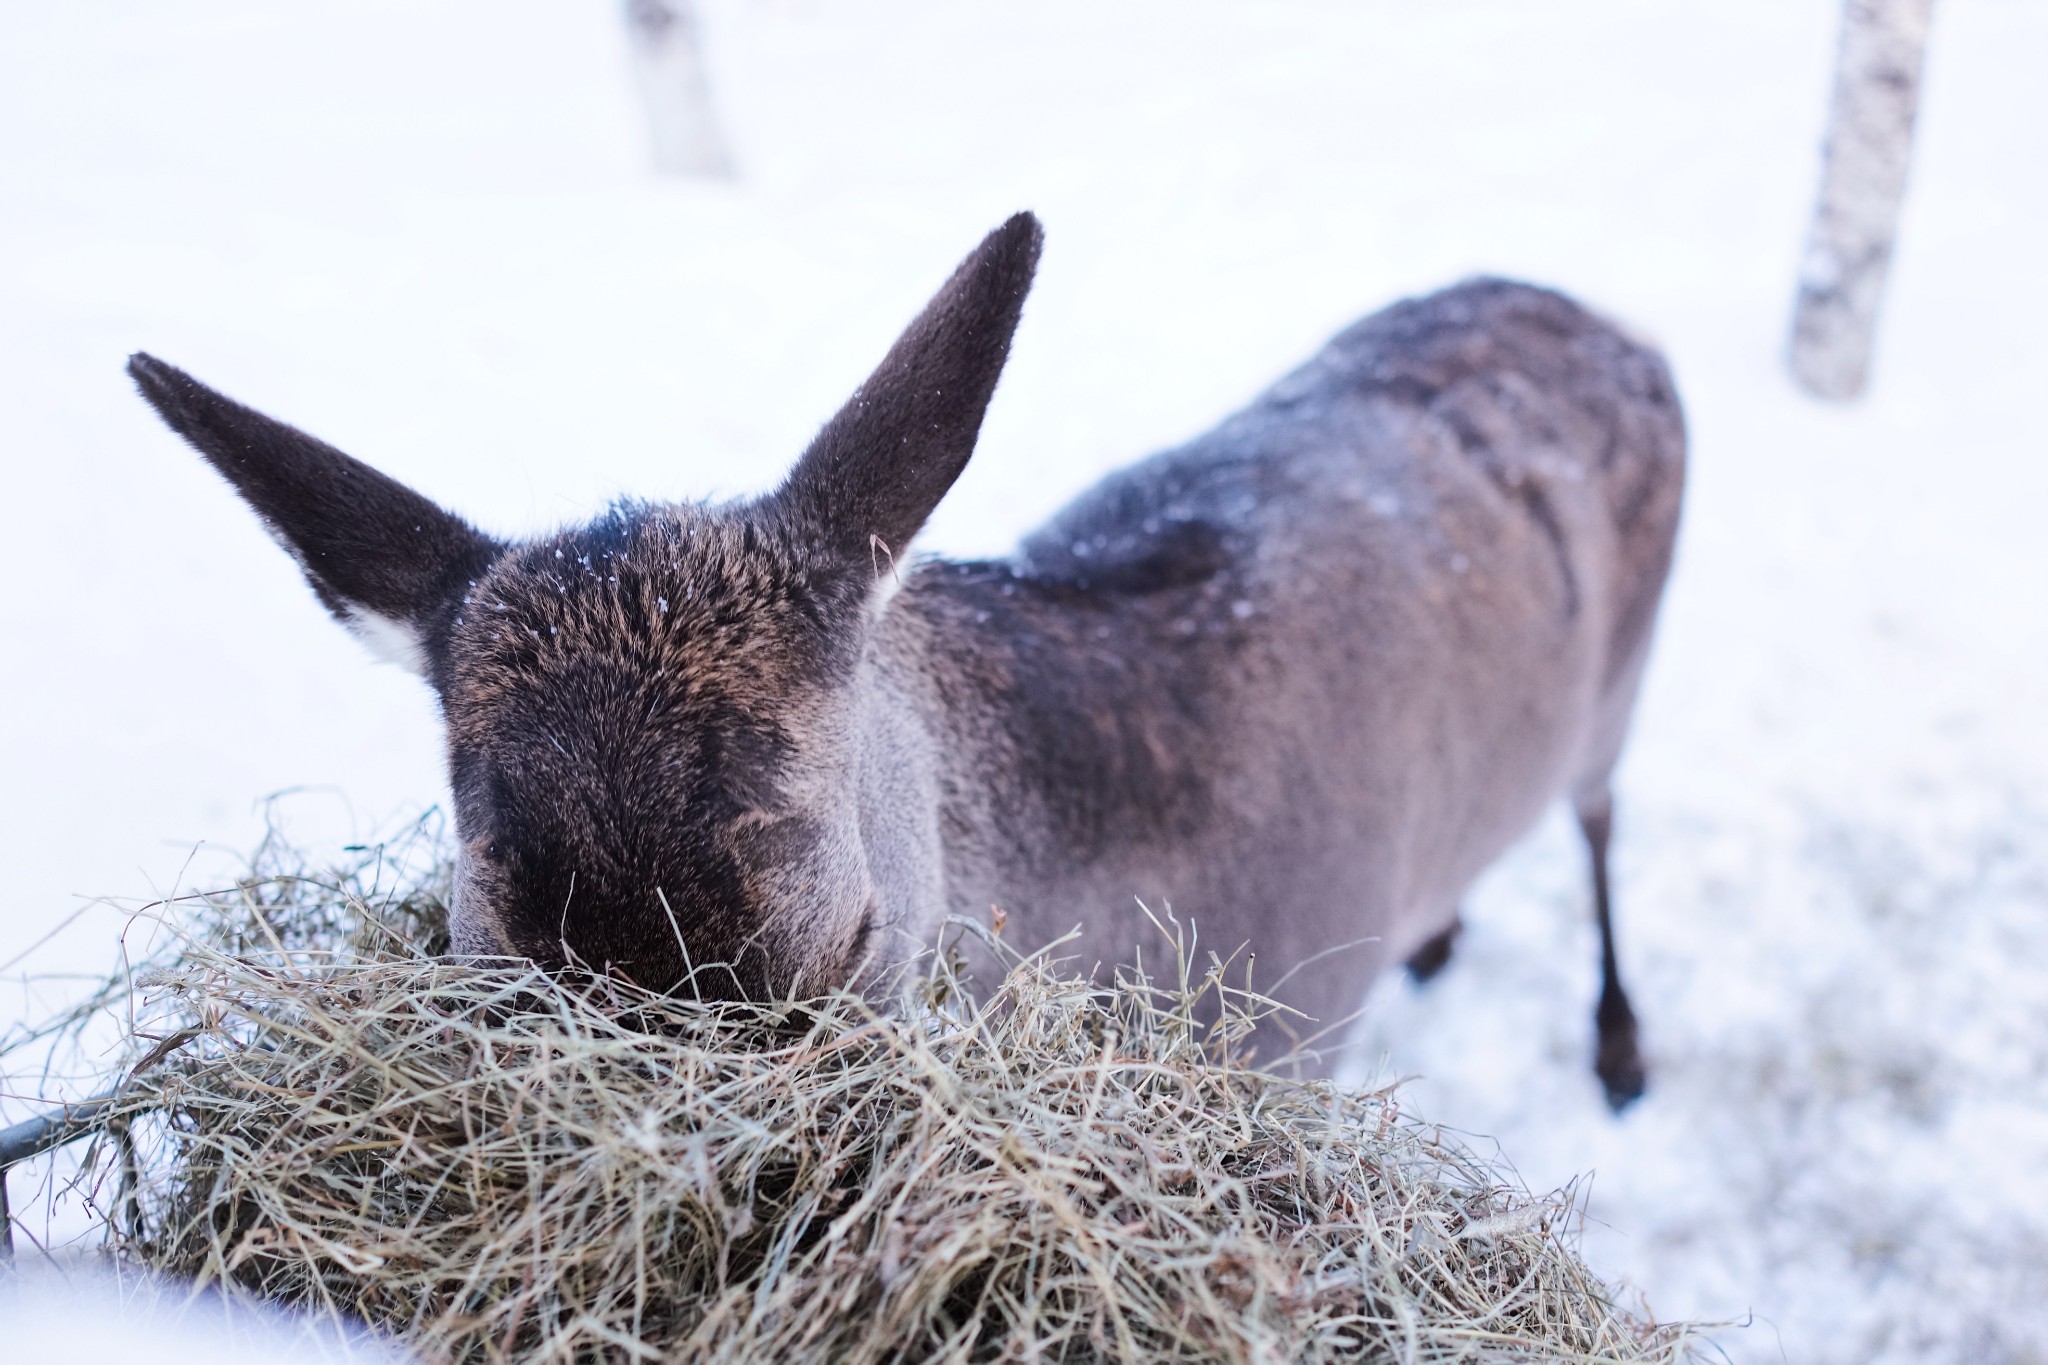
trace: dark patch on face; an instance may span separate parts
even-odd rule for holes
[[[844,681],[853,666],[863,583],[741,520],[695,509],[626,507],[582,530],[522,548],[475,586],[452,633],[446,707],[458,824],[474,868],[475,912],[489,915],[513,951],[545,964],[610,970],[654,989],[675,989],[694,968],[726,962],[732,971],[699,971],[694,984],[705,997],[770,994],[782,985],[770,968],[777,945],[761,940],[778,909],[762,872],[802,859],[812,830],[784,807],[783,783],[804,701]]]

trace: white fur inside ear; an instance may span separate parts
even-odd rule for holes
[[[870,593],[869,606],[871,617],[879,618],[890,601],[901,588],[902,579],[892,566],[885,566],[882,572],[876,579]]]
[[[869,596],[870,619],[879,619],[896,592],[901,588],[904,574],[911,567],[907,555],[900,563],[896,552],[877,535],[870,533],[868,546],[871,567],[876,575]]]
[[[378,659],[399,665],[422,677],[426,676],[427,662],[421,638],[411,626],[397,620],[359,607],[349,609],[346,619],[348,628]]]

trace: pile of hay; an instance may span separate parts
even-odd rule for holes
[[[1531,1198],[1438,1133],[1400,1117],[1391,1092],[1357,1093],[1255,1073],[1229,1056],[1255,1002],[1233,998],[1220,1025],[1197,1024],[1196,1000],[1217,978],[1090,985],[1032,959],[978,1001],[942,969],[916,1019],[889,1019],[846,997],[777,1008],[722,1008],[656,998],[618,984],[437,961],[445,935],[436,876],[396,877],[376,854],[330,878],[267,872],[177,910],[171,942],[67,1022],[114,1013],[127,1030],[120,1093],[92,1159],[114,1259],[361,1321],[431,1359],[836,1361],[963,1360],[1679,1360],[1690,1354],[1687,1333],[1625,1313],[1573,1253],[1570,1197]]]

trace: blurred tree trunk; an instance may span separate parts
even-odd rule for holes
[[[1833,93],[1820,187],[1801,272],[1788,356],[1792,376],[1812,395],[1838,401],[1859,397],[1866,385],[1880,307],[1907,178],[1924,52],[1933,0],[1844,0]]]
[[[623,0],[636,78],[648,113],[654,161],[658,170],[678,175],[727,176],[734,170],[712,109],[693,0]]]

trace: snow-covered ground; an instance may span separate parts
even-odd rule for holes
[[[11,1361],[70,1365],[352,1365],[414,1365],[411,1359],[364,1335],[339,1333],[328,1320],[274,1313],[245,1301],[191,1294],[189,1285],[130,1276],[119,1282],[68,1266],[26,1259],[0,1282],[0,1339]]]
[[[1590,1252],[1663,1314],[1756,1319],[1724,1340],[1736,1360],[2038,1361],[2048,1340],[2048,662],[2048,352],[2047,10],[2035,0],[1945,0],[1936,19],[1915,174],[1871,400],[1842,411],[1799,399],[1777,363],[1826,106],[1833,0],[1392,2],[708,0],[710,64],[743,177],[719,186],[649,176],[614,6],[525,0],[101,0],[9,7],[0,58],[0,399],[9,523],[0,592],[0,963],[56,927],[81,901],[215,879],[261,830],[258,797],[288,787],[301,837],[336,843],[440,797],[435,714],[419,683],[365,660],[231,496],[128,392],[121,357],[144,346],[507,532],[587,515],[614,494],[731,494],[771,482],[969,243],[1015,207],[1036,208],[1051,233],[1043,272],[977,458],[926,538],[928,549],[995,552],[1102,470],[1202,428],[1369,307],[1481,268],[1562,284],[1663,341],[1693,418],[1695,466],[1679,567],[1623,784],[1618,873],[1624,951],[1655,1072],[1651,1096],[1616,1122],[1585,1071],[1595,959],[1574,838],[1562,819],[1544,827],[1475,893],[1458,961],[1428,992],[1383,982],[1362,1025],[1360,1066],[1416,1075],[1414,1109],[1489,1138],[1538,1185],[1592,1172]],[[90,909],[36,958],[40,966],[100,966],[122,920]],[[31,1007],[11,986],[0,1022]]]

